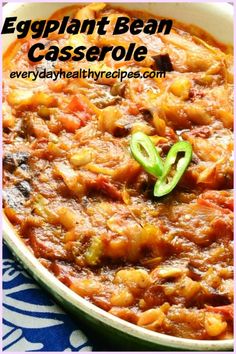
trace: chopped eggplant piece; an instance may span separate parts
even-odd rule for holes
[[[38,72],[42,72],[52,70],[52,71],[55,70],[55,63],[50,62],[44,59],[43,59],[40,64],[36,66],[36,69]],[[46,44],[46,45],[50,43],[49,40]]]
[[[26,164],[21,164],[20,167],[23,171],[28,171],[29,166]]]
[[[119,83],[115,83],[111,88],[111,94],[114,96],[126,97],[125,96],[126,83],[118,82]]]
[[[4,156],[3,161],[3,165],[5,169],[12,173],[18,167],[27,164],[29,156],[29,153],[27,152],[20,152],[16,153],[6,153]]]
[[[15,187],[11,188],[10,188],[3,191],[3,199],[4,205],[14,209],[19,209],[20,205],[21,207],[25,199],[23,195],[20,190]]]
[[[129,124],[125,124],[127,125],[117,125],[114,131],[114,136],[117,137],[123,137],[127,136],[130,132],[131,128],[131,125]]]
[[[169,54],[161,54],[152,57],[154,60],[155,64],[153,65],[153,69],[156,70],[165,71],[169,72],[174,70],[172,65],[171,60],[169,56]]]
[[[28,181],[22,181],[18,184],[17,184],[16,188],[22,193],[25,198],[28,198],[30,194],[31,190],[31,187]]]
[[[19,208],[20,204],[21,206],[25,200],[25,199],[29,198],[31,190],[31,187],[28,181],[22,181],[15,186],[11,188],[5,189],[3,192],[3,202],[8,206],[14,209],[15,209]]]
[[[145,121],[149,122],[153,119],[152,112],[151,114],[150,110],[143,108],[144,109],[140,109],[140,113],[141,113]]]
[[[118,96],[115,96],[108,92],[105,92],[101,97],[97,97],[91,101],[98,107],[98,108],[103,109],[106,107],[111,106],[118,105],[122,98]]]

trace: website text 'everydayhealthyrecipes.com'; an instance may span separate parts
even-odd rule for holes
[[[9,75],[11,79],[17,78],[30,79],[34,81],[38,79],[51,79],[55,81],[59,79],[76,79],[80,78],[85,79],[92,79],[96,81],[104,78],[108,79],[110,78],[117,79],[122,82],[124,79],[141,78],[165,78],[167,72],[163,71],[150,70],[142,71],[126,71],[119,69],[112,71],[107,71],[103,70],[97,71],[89,69],[83,69],[81,68],[77,71],[65,71],[61,69],[57,71],[50,70],[50,71],[45,70],[41,71],[12,71]]]

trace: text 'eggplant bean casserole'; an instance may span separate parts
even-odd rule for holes
[[[94,33],[90,35],[79,33],[75,35],[53,33],[46,39],[17,39],[5,53],[3,63],[3,78],[4,212],[24,242],[44,266],[72,290],[111,314],[148,329],[174,336],[195,339],[232,339],[233,296],[233,99],[232,48],[217,42],[213,38],[194,26],[174,22],[170,34],[147,35],[142,31],[138,34],[112,35],[112,29],[117,18],[121,16],[146,20],[157,17],[141,12],[129,12],[99,3],[83,7],[71,6],[58,11],[51,18],[61,19],[64,15],[79,19],[97,19],[107,15],[110,22],[105,36]],[[126,49],[130,42],[146,46],[149,52],[143,61],[113,61],[109,52],[103,61],[42,61],[38,63],[30,62],[27,56],[29,47],[39,40],[47,47],[52,45],[93,46],[121,45]],[[115,78],[85,79],[63,78],[59,80],[10,78],[10,72],[14,70],[76,70],[89,68],[95,71],[150,71],[163,65],[169,67],[165,78],[128,78],[121,82]]]

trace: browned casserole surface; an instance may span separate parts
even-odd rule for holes
[[[13,70],[50,70],[50,63],[45,61],[35,64],[28,61],[27,50],[34,40],[26,39],[14,42],[4,56],[3,104],[4,152],[4,211],[25,243],[44,266],[60,280],[78,294],[114,315],[148,329],[175,336],[196,339],[224,339],[232,337],[233,267],[232,259],[233,207],[233,161],[233,117],[232,108],[233,92],[231,67],[232,63],[231,50],[194,27],[176,24],[170,34],[113,36],[83,35],[72,36],[52,34],[47,43],[63,46],[71,42],[102,47],[107,44],[127,46],[129,42],[147,45],[148,57],[142,62],[113,62],[108,54],[103,62],[53,62],[54,69],[73,70],[89,67],[94,70],[150,70],[153,66],[153,55],[168,54],[174,70],[166,74],[166,79],[128,79],[121,83],[116,79],[71,79],[51,80],[9,79],[9,72]],[[133,158],[129,150],[130,134],[139,130],[150,136],[164,159],[172,145],[181,138],[190,142],[193,148],[192,161],[174,192],[162,198],[153,198],[153,177],[146,173]],[[117,17],[126,12],[98,4],[81,8],[75,6],[58,11],[53,17],[60,18],[68,14],[77,19],[109,17],[112,25]],[[138,13],[138,18],[149,18],[146,13]]]

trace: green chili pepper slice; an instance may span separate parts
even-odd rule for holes
[[[186,141],[180,141],[173,145],[169,151],[164,166],[163,173],[160,179],[156,183],[154,189],[154,196],[159,197],[163,196],[171,192],[175,188],[177,184],[180,180],[188,166],[192,158],[192,147],[190,143]],[[171,168],[176,162],[178,153],[184,152],[184,156],[179,159],[176,166],[176,171],[172,179],[169,175]]]
[[[134,157],[145,170],[156,177],[160,177],[162,175],[163,169],[163,165],[161,157],[160,157],[156,148],[149,137],[145,134],[141,132],[137,132],[133,134],[132,133],[130,145],[131,151]]]

